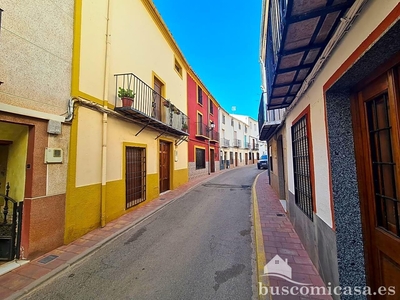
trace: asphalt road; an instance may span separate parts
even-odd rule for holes
[[[251,207],[251,187],[256,175],[261,172],[254,166],[230,170],[196,188],[181,198],[170,204],[143,222],[133,227],[121,236],[96,252],[78,265],[70,269],[23,299],[30,299],[164,299],[178,300],[183,299],[253,299],[252,270]]]

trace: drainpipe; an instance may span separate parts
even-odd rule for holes
[[[209,100],[209,96],[207,96],[207,130],[206,128],[208,136],[211,132],[209,129],[210,129],[210,115]],[[210,155],[210,136],[208,139],[208,175],[210,175],[210,166],[211,162]]]
[[[102,165],[101,184],[101,213],[100,217],[101,223],[101,227],[104,227],[106,224],[106,205],[107,171],[107,128],[108,116],[106,112],[103,112],[102,125],[102,160],[101,167]],[[104,63],[105,67],[104,68],[103,95],[103,107],[107,110],[108,99],[108,88],[109,62],[109,47],[110,43],[109,39],[110,33],[109,35],[110,4],[110,0],[108,0],[107,3],[106,36],[106,45]]]

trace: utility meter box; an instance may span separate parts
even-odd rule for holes
[[[46,148],[45,151],[45,163],[62,163],[63,161],[63,150],[60,148]]]

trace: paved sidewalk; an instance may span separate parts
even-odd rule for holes
[[[286,260],[292,271],[292,280],[303,283],[309,284],[314,287],[325,287],[323,282],[316,269],[310,259],[283,208],[278,197],[272,188],[268,183],[268,172],[266,171],[258,176],[253,186],[253,200],[255,219],[255,233],[256,237],[258,277],[263,286],[268,286],[275,291],[279,287],[289,287],[297,286],[285,280],[274,276],[262,276],[264,273],[264,265],[277,255]],[[268,294],[264,296],[262,294],[259,299],[283,299],[287,300],[314,299],[333,299],[329,296],[302,296],[298,295],[272,296]]]
[[[127,230],[150,216],[170,203],[184,195],[197,186],[231,169],[226,169],[210,175],[200,176],[177,188],[161,195],[147,204],[140,207],[107,224],[104,228],[98,228],[67,245],[62,246],[10,272],[0,276],[0,299],[16,299],[28,293],[57,274],[68,268],[98,249]]]

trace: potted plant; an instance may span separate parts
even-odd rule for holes
[[[125,89],[121,87],[119,87],[118,93],[118,97],[120,97],[122,102],[122,106],[125,107],[130,107],[132,104],[134,100],[135,94],[132,89]]]
[[[181,130],[182,128],[182,132],[183,131],[187,132],[188,127],[187,123],[183,123],[182,126]]]

